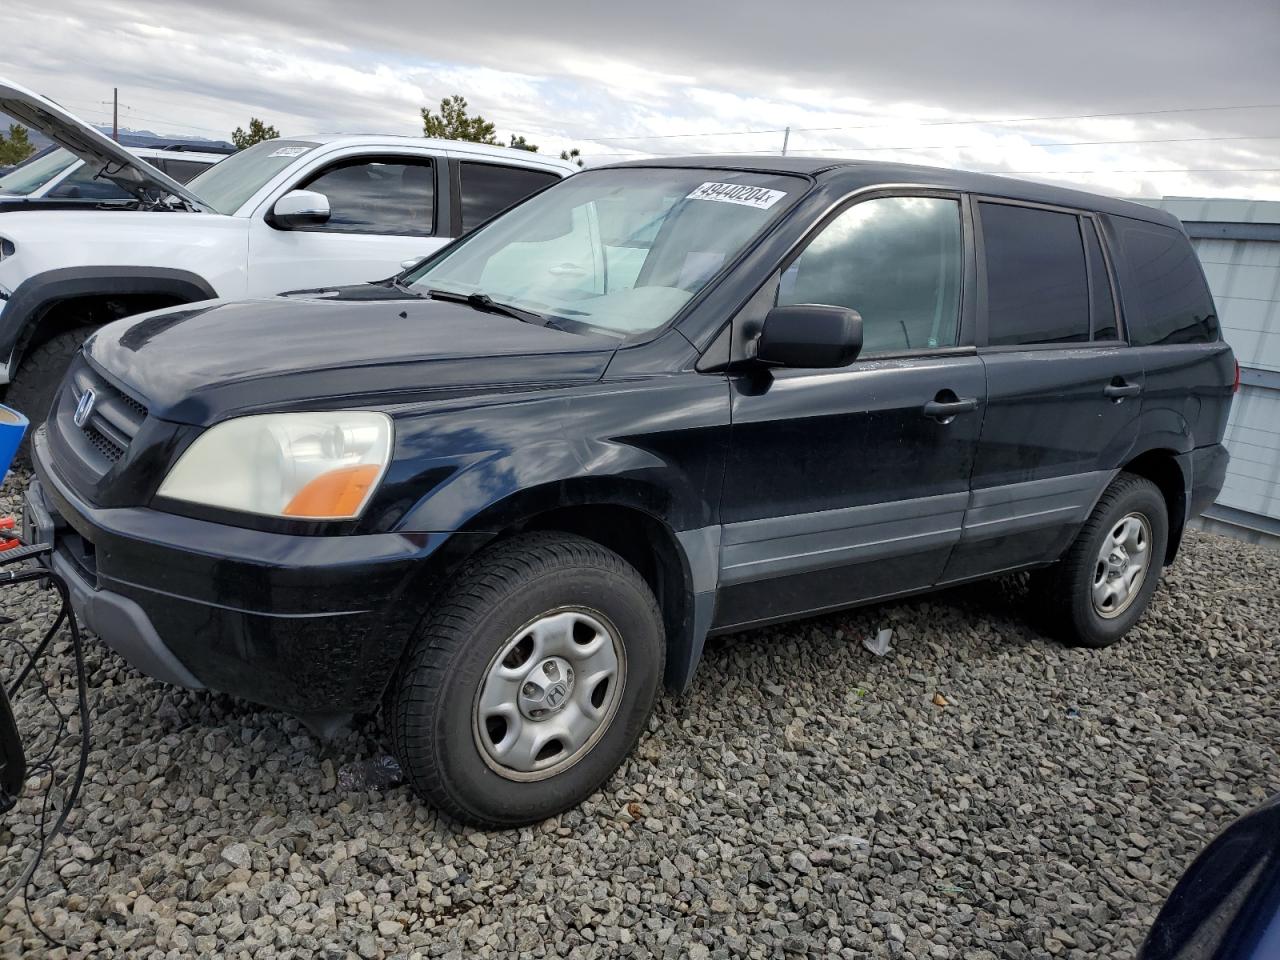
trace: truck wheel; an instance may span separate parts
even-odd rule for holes
[[[639,573],[615,553],[587,539],[567,534],[539,532],[521,535],[486,551],[465,565],[453,587],[431,610],[388,691],[383,714],[395,753],[417,795],[458,821],[489,827],[512,827],[540,821],[575,806],[599,788],[617,769],[642,734],[656,699],[666,657],[662,619],[653,594]]]
[[[1033,588],[1049,632],[1068,644],[1100,649],[1117,641],[1140,619],[1157,587],[1168,540],[1167,505],[1158,487],[1148,479],[1123,472],[1108,486],[1066,555],[1051,567],[1033,573]]]
[[[18,458],[27,460],[32,435],[44,421],[70,364],[94,329],[90,327],[79,327],[54,336],[31,351],[23,360],[5,396],[5,403],[26,415],[31,424],[18,451]]]

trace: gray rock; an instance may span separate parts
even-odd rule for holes
[[[84,650],[94,701],[94,749],[79,810],[35,877],[31,903],[37,921],[86,956],[219,956],[247,960],[281,957],[576,958],[897,957],[913,959],[1133,956],[1175,874],[1219,827],[1275,790],[1273,747],[1280,739],[1274,691],[1280,682],[1280,554],[1192,532],[1143,619],[1125,640],[1104,652],[1071,650],[1046,639],[1027,621],[1025,582],[1015,578],[711,641],[690,694],[662,699],[634,755],[587,804],[547,823],[516,831],[459,831],[400,787],[342,788],[337,776],[350,762],[386,755],[377,727],[365,722],[321,746],[295,720],[228,697],[168,688],[146,679],[91,637]],[[2,597],[12,624],[0,625],[0,676],[14,676],[21,657],[11,639],[34,643],[54,612],[48,592],[23,586]],[[35,841],[39,797],[31,794],[6,816],[0,882]],[[23,691],[17,709],[31,756],[44,755],[56,724],[41,697]],[[20,957],[46,951],[19,903],[0,913],[0,942]],[[68,643],[58,639],[42,672],[60,709],[74,710]],[[895,631],[891,653],[873,658],[857,641],[886,627]],[[0,490],[0,514],[13,511],[20,481],[12,476]],[[55,752],[56,763],[73,762],[73,742]],[[945,711],[930,701],[944,689]]]
[[[230,844],[223,848],[220,855],[222,860],[236,868],[247,869],[251,866],[251,858],[249,849],[246,844],[238,842]]]

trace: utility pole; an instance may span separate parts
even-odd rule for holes
[[[789,126],[785,128],[784,134],[784,138],[782,146],[781,155],[786,156],[787,152],[790,130]]]
[[[118,88],[113,88],[113,110],[112,139],[119,143],[118,128]]]

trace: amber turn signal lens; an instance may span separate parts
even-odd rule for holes
[[[285,516],[319,518],[350,518],[358,512],[370,488],[378,479],[381,468],[377,465],[359,465],[336,469],[325,473],[310,481],[293,497],[284,510]]]

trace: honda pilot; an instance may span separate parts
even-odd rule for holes
[[[390,281],[250,301],[216,301],[129,317],[96,331],[72,366],[34,443],[36,476],[24,505],[28,538],[48,542],[84,622],[139,670],[172,684],[223,691],[299,715],[317,731],[377,710],[410,785],[427,801],[457,820],[495,827],[531,823],[576,805],[609,779],[641,735],[660,690],[689,688],[708,636],[1029,570],[1049,629],[1066,643],[1105,648],[1141,618],[1189,520],[1216,497],[1228,462],[1222,441],[1236,371],[1199,264],[1178,221],[1160,210],[1064,189],[940,169],[786,157],[669,159],[589,170],[552,186]]]

